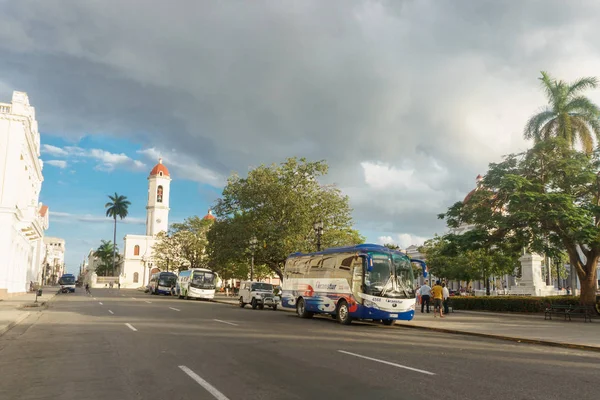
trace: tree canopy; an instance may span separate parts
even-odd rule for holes
[[[317,238],[313,229],[313,223],[322,219],[325,228],[321,240],[323,248],[364,243],[364,238],[352,226],[351,210],[347,197],[334,185],[321,184],[318,179],[327,173],[328,167],[324,161],[309,162],[305,159],[290,158],[280,165],[260,166],[250,171],[245,179],[236,174],[232,175],[214,209],[218,219],[209,233],[209,252],[212,264],[219,265],[247,262],[250,255],[249,242],[252,237],[257,237],[258,245],[254,252],[256,265],[264,264],[281,277],[283,264],[289,254],[300,251],[305,252],[315,251]]]
[[[111,241],[101,240],[101,244],[99,246],[94,252],[94,257],[98,258],[99,263],[96,267],[95,274],[102,276],[107,276],[112,270],[113,265],[112,262],[113,253],[118,251],[117,247]]]
[[[507,155],[502,162],[492,165],[468,203],[457,202],[443,216],[450,227],[457,227],[463,223],[474,224],[482,238],[489,246],[519,246],[541,254],[547,254],[552,258],[557,258],[565,249],[569,257],[570,264],[575,267],[581,283],[581,303],[590,305],[595,303],[595,291],[597,276],[596,268],[600,257],[600,153],[596,151],[589,155],[573,150],[564,139],[549,139],[538,143],[531,149],[523,153]]]
[[[165,270],[167,269],[177,271],[182,269],[207,267],[208,263],[207,256],[207,234],[213,221],[202,219],[197,216],[188,217],[183,223],[176,223],[172,224],[168,233],[161,232],[157,236],[158,239],[153,248],[153,259],[158,268]]]
[[[571,146],[579,142],[587,153],[591,153],[593,149],[593,139],[600,139],[600,109],[586,97],[581,94],[584,90],[598,87],[598,80],[594,77],[585,77],[571,83],[556,80],[543,71],[540,80],[548,98],[548,106],[538,113],[532,116],[525,126],[524,137],[538,142],[554,138],[562,138]]]

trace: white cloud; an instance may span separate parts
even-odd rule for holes
[[[51,222],[66,222],[64,223],[73,222],[103,223],[109,223],[113,224],[114,220],[109,217],[89,214],[75,214],[64,212],[50,211],[50,218],[49,216]],[[144,218],[127,217],[122,220],[118,220],[118,223],[130,224],[139,225],[144,225],[146,222]]]
[[[400,233],[393,236],[381,236],[377,238],[377,243],[382,245],[387,244],[395,244],[399,246],[403,249],[405,249],[412,245],[421,246],[428,238],[423,237],[410,234],[406,233]]]
[[[65,169],[67,166],[67,161],[63,160],[49,160],[44,162],[46,164],[57,167],[61,169]]]
[[[85,158],[94,160],[99,163],[95,167],[96,170],[110,172],[118,168],[125,168],[135,170],[143,170],[148,168],[146,164],[139,160],[135,160],[123,153],[112,153],[105,150],[94,148],[90,149],[86,149],[76,146],[66,146],[62,148],[50,145],[44,145],[44,152],[51,154],[68,158],[74,163],[81,161],[80,159]],[[47,163],[65,169],[67,165],[66,161],[52,160]]]
[[[195,160],[191,157],[173,150],[169,151],[160,151],[155,148],[148,148],[148,149],[136,151],[147,158],[149,162],[156,162],[159,158],[163,158],[163,164],[175,175],[177,179],[189,180],[214,186],[221,186],[225,184],[226,179],[216,172],[202,166]]]
[[[43,144],[42,147],[42,152],[45,153],[55,156],[63,156],[63,157],[68,155],[68,152],[63,149],[59,147],[53,146],[54,145]]]

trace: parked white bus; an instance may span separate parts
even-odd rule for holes
[[[216,289],[220,286],[220,278],[216,273],[208,269],[200,268],[194,268],[179,272],[176,288],[176,292],[180,298],[190,299],[189,298],[207,299],[209,300],[214,298]]]

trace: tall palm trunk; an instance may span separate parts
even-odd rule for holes
[[[116,216],[115,214],[114,221],[114,227],[113,246],[113,262],[112,275],[113,277],[115,273],[116,263],[116,231],[117,221]]]

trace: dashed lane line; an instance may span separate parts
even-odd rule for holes
[[[214,321],[222,323],[231,325],[235,326],[239,326],[240,325],[230,322],[217,319],[214,319]]]
[[[108,311],[110,314],[114,314],[113,311],[109,310]]]
[[[178,367],[195,381],[206,390],[215,398],[218,400],[230,400],[226,396],[217,389],[186,366],[182,365]]]
[[[391,362],[370,357],[365,356],[358,354],[349,352],[342,350],[338,350],[338,352],[356,357],[365,359],[396,367],[409,370],[416,372],[422,373],[428,375],[435,375],[437,374],[427,371],[410,367],[395,363]]]
[[[133,331],[137,331],[137,329],[130,324],[129,323],[125,323],[125,325]]]
[[[169,308],[171,309],[179,312],[180,311],[182,310],[176,308],[170,307]]]

